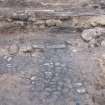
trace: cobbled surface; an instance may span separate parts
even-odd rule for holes
[[[52,39],[48,40],[44,39],[45,40],[34,40],[23,44],[27,45],[27,43],[29,43],[34,46],[34,48],[33,52],[29,52],[25,46],[27,52],[19,53],[16,55],[4,55],[0,57],[0,69],[1,79],[3,75],[6,75],[4,79],[3,80],[4,82],[8,82],[5,80],[6,76],[8,80],[8,75],[13,76],[11,75],[16,76],[15,79],[16,79],[15,88],[14,84],[7,84],[7,85],[6,89],[2,90],[4,95],[4,91],[16,91],[16,93],[11,93],[11,95],[7,92],[5,96],[0,95],[0,99],[4,98],[4,101],[1,101],[2,105],[5,100],[6,105],[13,105],[12,102],[13,100],[13,103],[19,105],[19,104],[28,105],[30,104],[35,105],[80,105],[85,104],[84,98],[88,95],[86,91],[85,85],[83,81],[83,77],[81,80],[81,74],[79,66],[79,64],[77,64],[75,60],[74,49],[66,44],[65,41]],[[19,52],[21,51],[21,47],[23,48],[20,43],[19,48]],[[9,98],[9,101],[7,101],[8,96],[9,97],[14,97],[14,99]],[[11,81],[14,83],[14,79],[10,79],[9,82]],[[19,94],[20,98],[18,100],[18,96]],[[92,100],[90,99],[86,99],[90,101]],[[19,102],[16,101],[19,100]]]

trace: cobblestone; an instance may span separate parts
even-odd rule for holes
[[[67,68],[66,65],[60,62],[55,61],[61,59],[57,57],[52,58],[54,57],[52,56],[54,55],[57,56],[57,52],[53,50],[49,55],[45,56],[43,60],[41,62],[43,62],[49,61],[49,63],[44,63],[43,66],[42,63],[41,64],[42,65],[41,67],[38,74],[37,73],[36,81],[35,79],[33,84],[34,92],[36,94],[38,93],[39,95],[35,95],[35,97],[44,96],[44,98],[40,100],[48,100],[49,104],[54,103],[54,105],[63,105],[67,103],[67,105],[69,105],[69,101],[67,99],[70,97],[72,88],[71,83],[69,80],[71,80],[70,75],[70,73]],[[53,64],[53,65],[52,69],[49,69],[50,65],[51,66],[50,64]],[[51,59],[53,58],[53,63],[52,62],[50,63],[50,59]],[[46,50],[45,55],[49,52],[49,51],[48,49],[48,52]],[[62,49],[62,53],[64,50],[65,49]],[[59,67],[60,67],[60,69],[56,68]],[[47,67],[46,68],[46,69],[43,68]],[[66,66],[61,66],[64,65]],[[51,54],[53,53],[53,55]],[[39,63],[40,64],[40,61]],[[61,100],[62,99],[64,100]]]

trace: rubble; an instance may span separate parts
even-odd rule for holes
[[[33,76],[30,78],[32,81],[36,79],[36,78],[37,77]]]
[[[17,54],[19,51],[19,47],[15,44],[14,44],[10,46],[9,45],[8,52],[11,56],[12,55]]]
[[[86,41],[92,41],[90,40],[95,39],[103,35],[104,33],[105,35],[105,29],[104,28],[96,27],[95,28],[89,29],[84,30],[81,35],[82,38]]]
[[[86,89],[82,87],[83,88],[79,88],[75,91],[77,91],[77,93],[81,94],[85,94],[86,93]]]
[[[58,26],[58,27],[62,26],[62,21],[61,20],[49,19],[50,20],[46,20],[46,25],[50,27],[53,26]]]
[[[33,50],[31,44],[27,43],[26,45],[23,44],[20,48],[20,52],[23,53],[32,53]]]
[[[93,25],[94,27],[97,26],[105,26],[105,15],[103,15],[101,16],[91,17],[89,20],[89,21],[92,27]]]
[[[105,41],[104,39],[101,43],[101,46],[104,47],[105,47]]]
[[[72,20],[73,26],[81,28],[85,28],[94,27],[105,26],[105,15],[101,15],[97,16],[81,16],[73,17]]]
[[[46,25],[49,26],[55,26],[56,24],[55,20],[53,19],[49,19],[51,20],[46,20]]]

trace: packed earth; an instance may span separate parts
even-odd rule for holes
[[[0,105],[105,105],[105,0],[0,0]]]

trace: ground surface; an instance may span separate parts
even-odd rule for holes
[[[82,31],[86,29],[78,29],[74,27],[68,22],[67,27],[53,27],[47,28],[43,30],[25,32],[25,31],[18,32],[17,30],[9,33],[8,31],[0,32],[0,105],[105,105],[105,63],[105,46],[90,46],[88,42],[84,41],[81,37]],[[77,0],[73,0],[69,2],[72,2],[80,8],[82,3],[88,5],[98,4],[100,7],[99,0],[95,1],[79,0],[77,5]],[[4,5],[0,10],[1,11],[5,8],[10,9],[10,3],[4,3],[1,1]],[[102,11],[103,14],[104,12],[103,8],[98,7],[98,11]],[[11,9],[14,11],[14,5]],[[93,12],[95,10],[92,8]],[[88,7],[87,5],[86,11]]]

